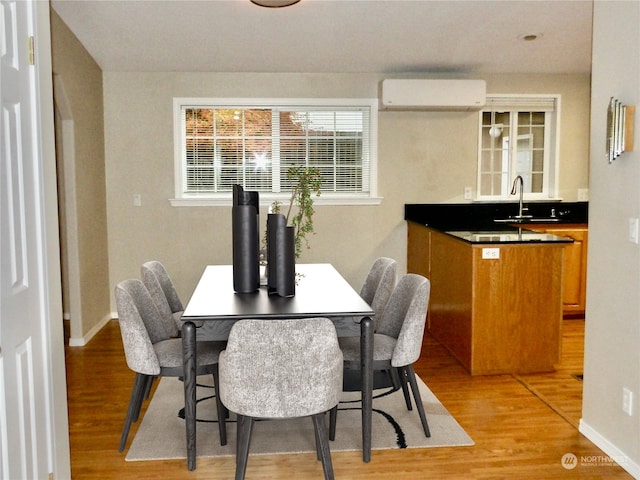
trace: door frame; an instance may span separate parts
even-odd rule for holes
[[[59,155],[57,169],[59,190],[58,194],[60,227],[60,255],[62,274],[63,299],[67,299],[67,305],[62,307],[69,309],[63,313],[68,314],[70,326],[69,346],[84,346],[82,327],[82,312],[79,259],[78,230],[78,222],[76,197],[75,152],[75,126],[71,106],[66,93],[63,78],[55,73],[53,77],[54,93],[54,105],[59,115],[60,125],[56,125],[56,147]]]
[[[60,255],[57,192],[57,175],[55,153],[55,138],[50,20],[50,1],[28,0],[34,4],[35,22],[34,56],[37,75],[37,97],[35,101],[35,110],[38,114],[40,131],[38,142],[43,168],[42,186],[44,202],[42,214],[43,229],[41,233],[44,253],[44,269],[48,310],[44,313],[48,317],[46,337],[49,370],[44,372],[48,382],[50,406],[51,451],[38,454],[51,456],[53,478],[71,478],[71,471],[64,338],[62,298],[60,267]]]

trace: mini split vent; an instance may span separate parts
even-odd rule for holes
[[[392,110],[422,110],[445,111],[469,111],[480,110],[486,103],[486,82],[482,80],[408,79],[385,79],[382,83],[382,109]]]

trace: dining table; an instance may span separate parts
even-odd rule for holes
[[[360,373],[360,383],[362,407],[362,453],[364,462],[370,462],[371,456],[373,374],[373,340],[374,334],[372,317],[375,313],[371,308],[332,265],[327,263],[312,264],[296,264],[296,277],[295,294],[289,298],[269,293],[265,282],[253,293],[236,293],[233,287],[233,265],[207,265],[181,317],[184,367],[185,414],[188,470],[196,469],[196,342],[208,340],[226,340],[233,324],[240,319],[262,319],[272,321],[293,318],[306,318],[323,317],[335,320],[351,317],[360,324],[361,368]]]

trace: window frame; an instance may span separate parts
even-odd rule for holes
[[[184,173],[184,151],[185,129],[182,120],[182,110],[183,106],[203,107],[226,107],[231,108],[262,107],[267,108],[288,107],[317,107],[328,108],[335,107],[337,111],[342,107],[369,107],[369,177],[362,182],[369,186],[369,192],[338,193],[334,192],[324,192],[313,201],[317,205],[378,205],[383,199],[377,195],[377,154],[378,132],[378,98],[231,98],[173,97],[174,155],[174,197],[169,199],[171,206],[232,206],[232,192],[207,193],[187,193],[183,191]],[[286,191],[280,193],[260,192],[260,204],[268,205],[275,201],[288,201],[290,194]]]
[[[560,159],[559,152],[561,105],[561,94],[489,94],[487,98],[487,104],[478,113],[478,146],[476,192],[475,201],[483,202],[487,201],[496,202],[513,202],[513,197],[510,193],[512,183],[515,177],[514,167],[517,162],[515,156],[511,158],[507,180],[507,188],[503,189],[500,195],[481,195],[482,177],[483,131],[483,114],[494,112],[510,112],[511,125],[508,131],[514,131],[515,120],[520,112],[545,112],[545,122],[543,164],[543,187],[542,192],[524,192],[523,200],[530,201],[559,200],[559,171]],[[553,110],[536,109],[536,105],[549,104],[553,102]],[[501,104],[500,108],[492,107],[492,101]]]

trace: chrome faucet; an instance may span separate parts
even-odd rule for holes
[[[517,189],[518,183],[520,187],[519,204],[519,209],[517,218],[521,219],[525,217],[523,217],[523,191],[524,187],[523,176],[519,175],[515,177],[510,194],[511,195],[515,195]]]

